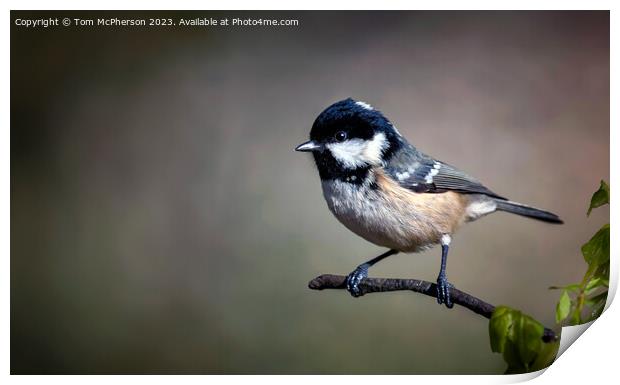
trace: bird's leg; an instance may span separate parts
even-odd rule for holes
[[[441,239],[442,252],[441,265],[440,271],[437,280],[437,301],[440,305],[445,303],[447,308],[452,308],[453,304],[450,297],[450,289],[454,286],[448,282],[446,275],[446,268],[449,246],[451,239],[450,235],[444,234]]]
[[[375,264],[380,261],[390,256],[398,253],[397,250],[392,249],[360,265],[352,272],[348,275],[346,280],[347,288],[350,294],[354,297],[359,297],[361,293],[358,286],[362,279],[366,278],[368,275],[368,269]]]

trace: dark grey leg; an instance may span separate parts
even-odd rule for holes
[[[446,269],[447,259],[451,237],[446,234],[441,238],[442,251],[441,266],[438,278],[437,279],[437,301],[440,305],[445,304],[447,308],[452,308],[453,304],[450,297],[450,290],[453,286],[448,282],[446,274]]]
[[[380,261],[390,256],[398,253],[397,250],[392,249],[360,265],[352,272],[348,275],[346,281],[347,285],[347,289],[353,297],[357,297],[361,294],[358,286],[362,279],[366,278],[368,275],[368,269],[375,264]]]

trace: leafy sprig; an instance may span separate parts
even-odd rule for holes
[[[610,232],[610,225],[606,224],[586,243],[581,248],[582,254],[588,268],[581,282],[564,286],[553,286],[549,288],[562,290],[559,301],[556,307],[556,323],[561,324],[576,325],[595,320],[602,312],[606,302],[609,285]],[[605,181],[601,181],[599,189],[593,194],[587,214],[589,216],[593,209],[609,204],[610,187]]]
[[[556,356],[559,345],[558,342],[544,343],[542,339],[544,328],[542,324],[533,318],[517,310],[504,306],[498,306],[493,313],[489,325],[489,330],[492,352],[503,353],[503,357],[508,366],[505,374],[514,374],[540,370],[550,365]]]
[[[555,358],[559,347],[559,342],[544,343],[542,339],[544,328],[540,322],[518,310],[503,306],[498,306],[493,313],[489,323],[489,333],[492,352],[502,353],[504,360],[508,365],[506,374],[522,373],[539,370],[551,365]],[[609,283],[610,227],[607,223],[586,243],[582,246],[581,251],[588,268],[581,282],[562,286],[553,286],[549,288],[562,290],[556,309],[556,323],[561,324],[568,321],[570,325],[576,325],[596,319],[602,313],[607,298]],[[609,185],[602,180],[599,189],[593,194],[587,213],[588,217],[593,209],[609,204]]]

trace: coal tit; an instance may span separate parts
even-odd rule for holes
[[[450,287],[446,274],[447,255],[452,236],[461,225],[497,211],[504,211],[552,223],[563,223],[555,214],[508,200],[485,187],[479,181],[454,167],[420,152],[403,137],[392,123],[379,111],[366,103],[349,98],[330,105],[316,118],[310,133],[310,140],[296,147],[297,151],[312,152],[322,184],[323,194],[329,208],[336,218],[351,231],[374,244],[388,248],[387,252],[357,267],[347,278],[347,290],[354,296],[359,296],[359,282],[368,275],[368,269],[382,259],[400,252],[418,252],[438,244],[442,247],[441,267],[437,280],[437,302],[451,308]]]

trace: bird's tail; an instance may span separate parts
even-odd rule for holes
[[[546,222],[558,224],[562,224],[563,222],[558,216],[553,213],[512,201],[496,199],[495,201],[497,205],[497,210],[503,211],[527,217],[539,220]]]

